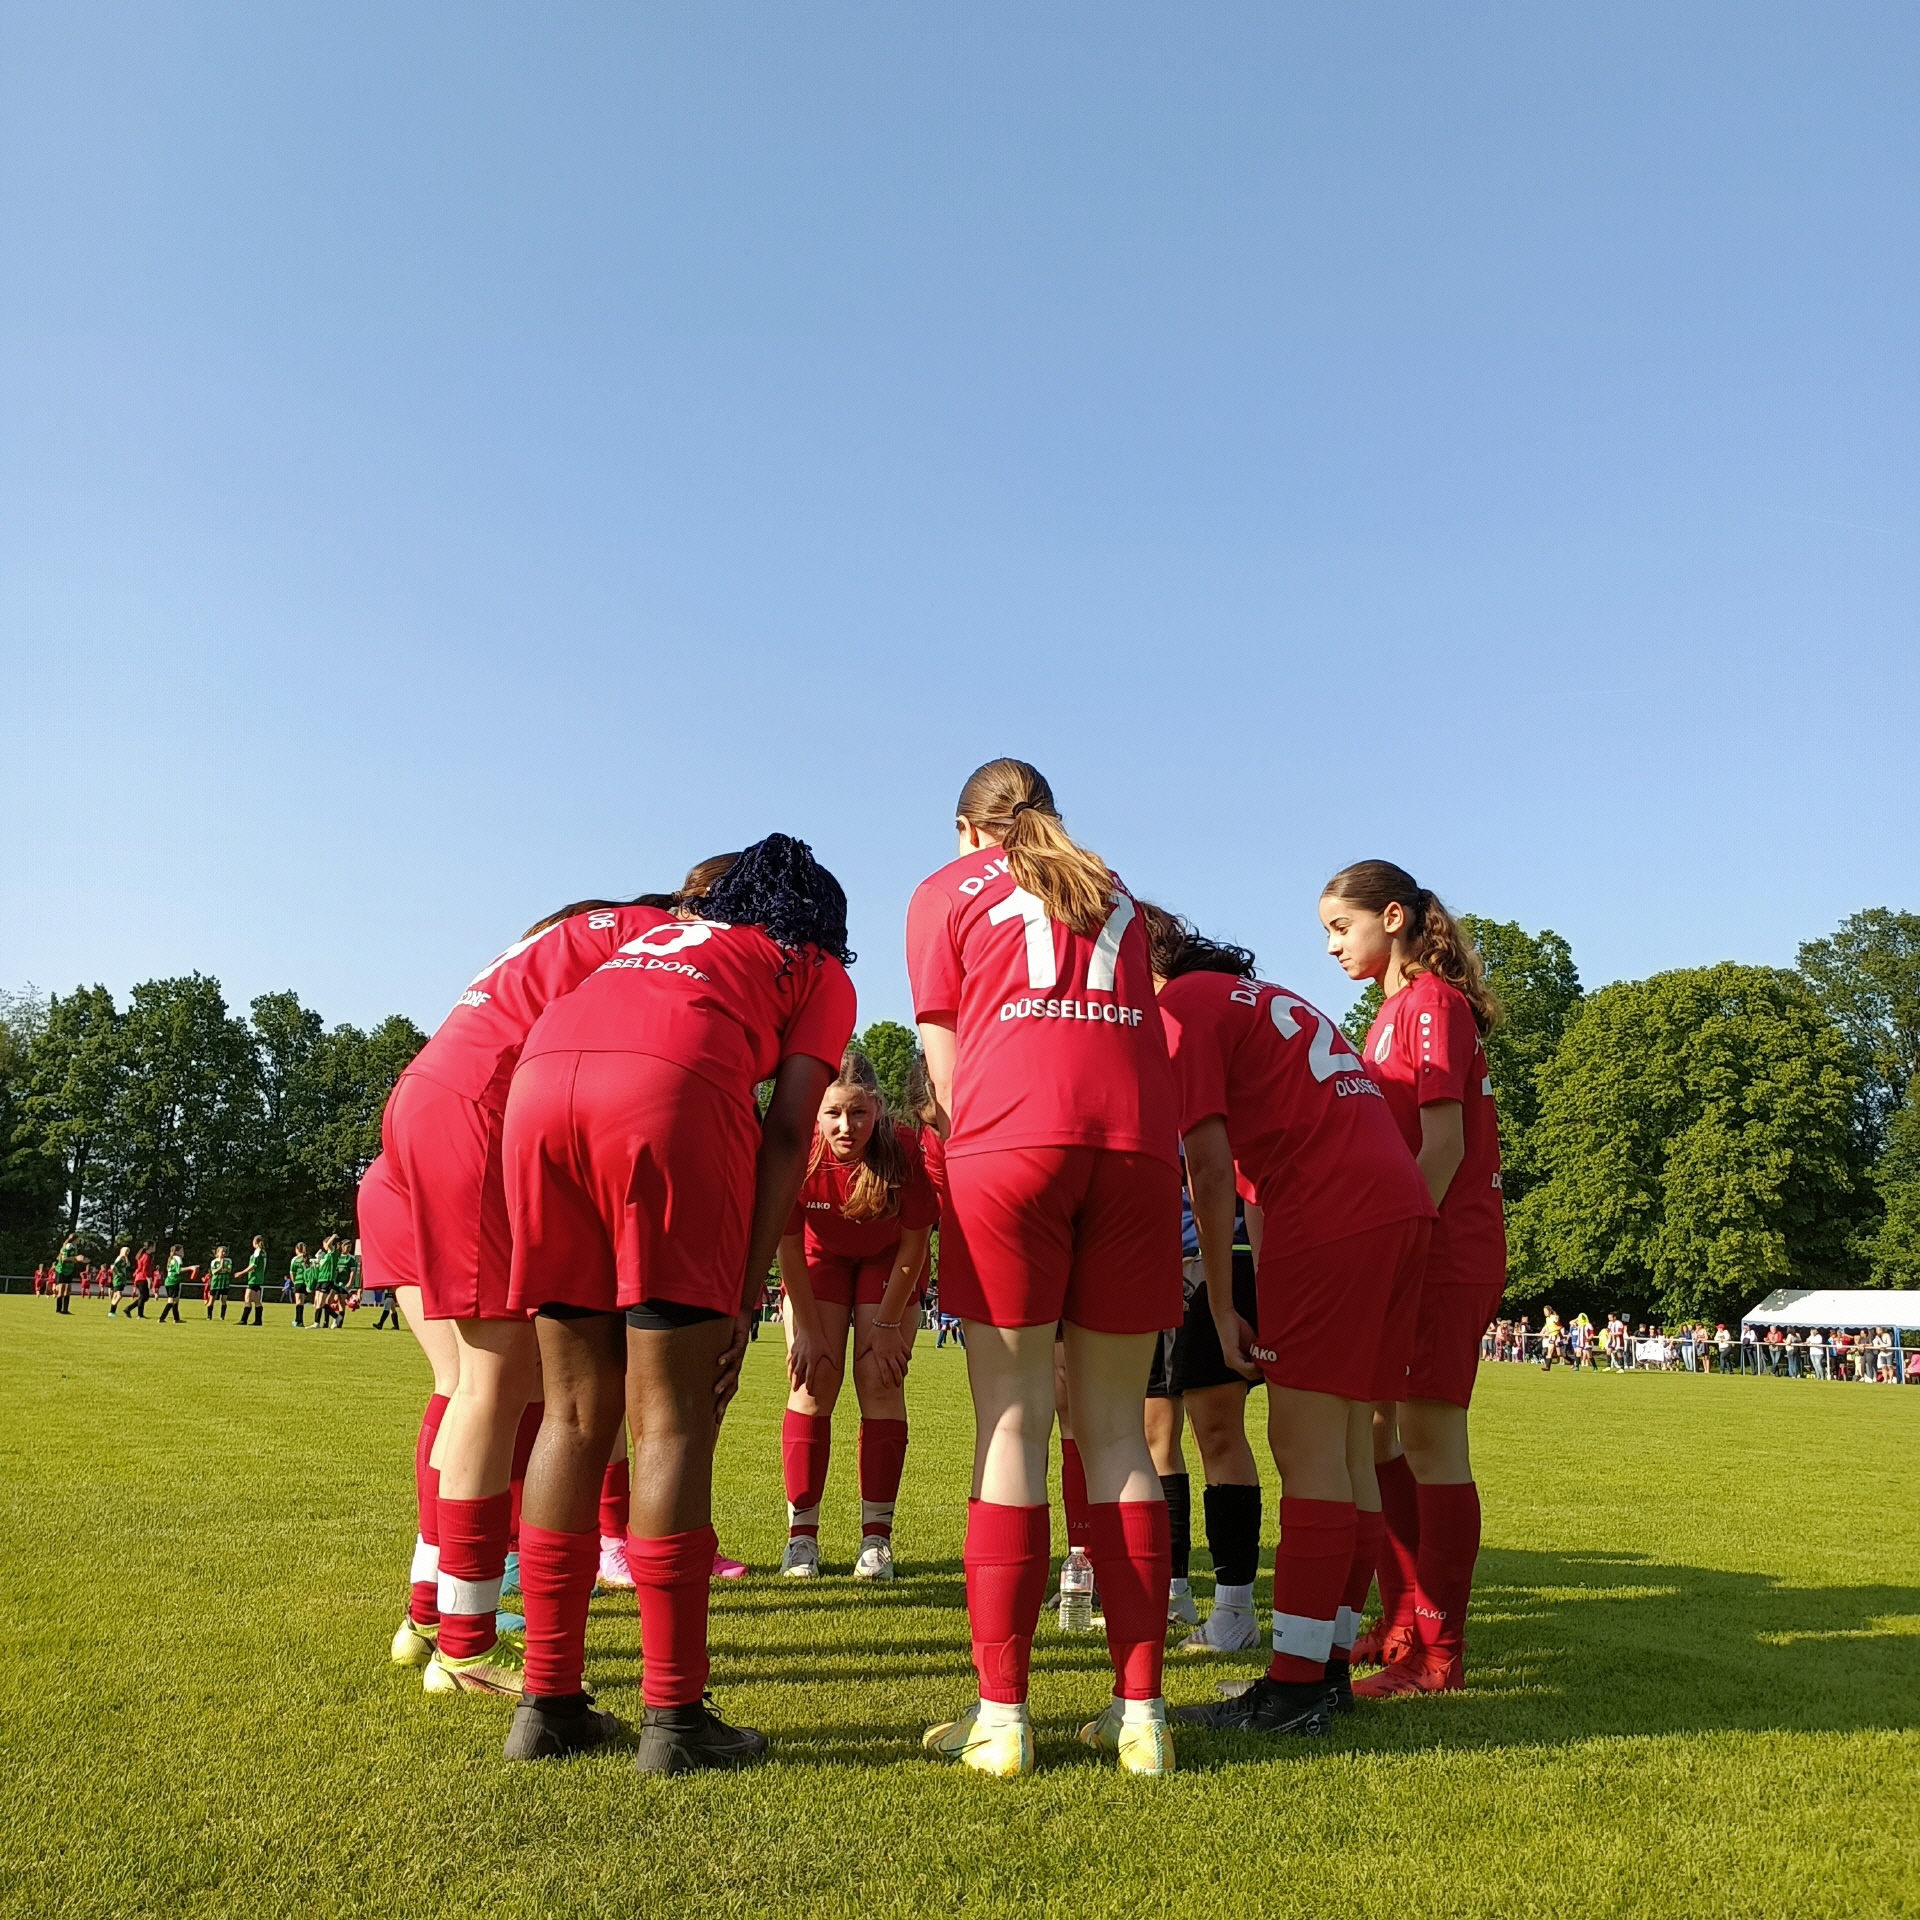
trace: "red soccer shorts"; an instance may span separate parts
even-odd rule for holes
[[[1403,1399],[1420,1286],[1432,1224],[1427,1218],[1394,1223],[1295,1253],[1267,1238],[1257,1276],[1258,1332],[1252,1354],[1270,1385],[1359,1401]]]
[[[376,1156],[363,1177],[358,1190],[355,1213],[362,1260],[363,1285],[370,1290],[417,1285],[411,1218],[404,1198],[393,1181],[384,1152]]]
[[[500,1115],[420,1074],[407,1071],[395,1086],[383,1117],[384,1182],[373,1189],[383,1286],[419,1285],[427,1319],[518,1319],[507,1304],[511,1242],[502,1169]]]
[[[1435,1400],[1466,1408],[1470,1405],[1486,1326],[1498,1315],[1505,1286],[1504,1275],[1491,1282],[1449,1280],[1421,1288],[1408,1382],[1396,1398]]]
[[[1084,1147],[1035,1147],[948,1157],[942,1227],[941,1310],[1002,1328],[1034,1326],[1065,1320],[1093,1331],[1117,1334],[1153,1333],[1180,1322],[1183,1313],[1179,1168],[1150,1155]]]
[[[816,1301],[851,1308],[854,1304],[878,1305],[882,1300],[897,1257],[897,1247],[887,1253],[864,1257],[836,1255],[809,1249],[806,1258],[807,1273]]]
[[[550,1302],[610,1313],[656,1298],[736,1315],[741,1310],[759,1135],[753,1106],[674,1062],[639,1053],[557,1052],[521,1061],[509,1093],[503,1147],[513,1242],[511,1303],[528,1312]]]

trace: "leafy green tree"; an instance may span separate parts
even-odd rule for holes
[[[78,1231],[101,1154],[103,1128],[125,1076],[122,1043],[122,1019],[108,990],[99,985],[48,999],[45,1015],[28,1043],[23,1108],[35,1149],[58,1167],[62,1232]]]
[[[48,1002],[30,990],[21,994],[0,993],[0,1272],[20,1272],[36,1266],[59,1237],[62,1214],[63,1184],[60,1164],[42,1148],[41,1133],[27,1109],[32,1048],[47,1022]]]
[[[1853,913],[1830,937],[1801,945],[1798,965],[1823,1005],[1856,1050],[1861,1066],[1863,1118],[1876,1152],[1885,1142],[1887,1130],[1920,1074],[1920,914],[1877,908]]]
[[[1867,1202],[1867,1166],[1853,1115],[1861,1077],[1855,1051],[1798,973],[1724,963],[1607,987],[1580,1002],[1554,1055],[1537,1073],[1539,1109],[1529,1146],[1535,1185],[1508,1213],[1513,1300],[1538,1298],[1549,1289],[1564,1306],[1619,1306],[1664,1317],[1726,1317],[1774,1286],[1844,1282],[1856,1272],[1851,1245]]]
[[[906,1089],[907,1078],[918,1049],[917,1037],[910,1029],[893,1020],[874,1021],[853,1043],[871,1061],[890,1106],[896,1114],[905,1115],[908,1107]]]
[[[1916,1077],[1907,1099],[1889,1123],[1886,1147],[1875,1168],[1874,1177],[1884,1211],[1875,1231],[1864,1240],[1863,1248],[1874,1284],[1892,1287],[1920,1287],[1920,1077]]]

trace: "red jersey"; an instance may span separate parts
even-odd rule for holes
[[[524,1057],[560,1051],[629,1052],[669,1059],[751,1104],[754,1088],[791,1056],[804,1054],[838,1068],[856,1022],[855,990],[843,965],[830,955],[782,949],[760,927],[662,916],[543,1013],[525,1042]]]
[[[787,1229],[789,1234],[804,1232],[807,1252],[857,1260],[875,1259],[897,1247],[906,1231],[932,1228],[938,1218],[938,1203],[913,1131],[899,1127],[895,1131],[909,1169],[900,1191],[898,1209],[894,1214],[858,1221],[847,1220],[843,1211],[856,1167],[840,1164],[823,1148],[819,1163],[805,1180]]]
[[[657,907],[629,906],[585,911],[514,943],[478,974],[408,1069],[495,1111],[503,1111],[512,1073],[529,1032],[549,1003],[573,990],[626,943],[671,918]]]
[[[1184,1133],[1213,1115],[1224,1119],[1237,1169],[1265,1214],[1263,1245],[1293,1253],[1410,1219],[1434,1217],[1432,1199],[1383,1095],[1333,1020],[1298,997],[1275,985],[1208,971],[1185,974],[1167,983],[1160,996]]]
[[[1504,1284],[1506,1255],[1497,1115],[1485,1051],[1471,1007],[1459,990],[1431,973],[1423,973],[1383,1003],[1369,1030],[1363,1051],[1371,1073],[1381,1084],[1404,1139],[1417,1154],[1421,1143],[1420,1108],[1449,1100],[1462,1105],[1464,1156],[1441,1205],[1428,1257],[1427,1283]]]
[[[907,919],[907,962],[917,1019],[947,1018],[955,1021],[957,1050],[948,1156],[1024,1147],[1089,1147],[1178,1159],[1175,1103],[1165,1041],[1153,992],[1147,940],[1132,897],[1115,878],[1116,904],[1099,934],[1084,936],[1048,918],[1039,900],[1014,883],[1003,851],[986,848],[957,860],[922,883],[912,898]]]

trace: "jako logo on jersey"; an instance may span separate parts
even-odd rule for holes
[[[1010,872],[1010,862],[1005,856],[989,862],[984,873],[977,877],[971,877],[958,883],[958,891],[969,897],[977,896],[992,880]]]
[[[1277,1363],[1277,1351],[1254,1344],[1249,1346],[1247,1350],[1252,1359],[1270,1364]]]
[[[1393,1022],[1388,1022],[1383,1028],[1373,1054],[1376,1063],[1384,1063],[1389,1056],[1394,1029]]]
[[[470,988],[460,996],[457,1005],[472,1008],[481,1007],[490,1000],[491,995]]]

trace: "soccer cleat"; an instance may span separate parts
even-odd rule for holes
[[[1357,1666],[1391,1664],[1411,1652],[1416,1644],[1411,1627],[1389,1629],[1383,1618],[1364,1630],[1355,1641],[1351,1655],[1351,1664]]]
[[[522,1699],[516,1706],[505,1741],[504,1758],[511,1762],[558,1758],[603,1747],[618,1737],[621,1725],[613,1714],[596,1708],[583,1696],[576,1706],[568,1707]]]
[[[626,1546],[623,1540],[602,1536],[596,1584],[602,1590],[630,1591],[634,1589],[635,1583],[628,1564]]]
[[[415,1622],[408,1614],[394,1634],[389,1648],[392,1664],[409,1667],[423,1667],[428,1664],[437,1646],[438,1624],[425,1625]]]
[[[1236,1653],[1258,1650],[1262,1645],[1262,1637],[1257,1618],[1253,1612],[1216,1606],[1202,1625],[1182,1642],[1178,1650],[1183,1654]]]
[[[1355,1698],[1377,1699],[1412,1694],[1425,1694],[1461,1690],[1464,1684],[1462,1662],[1458,1656],[1437,1656],[1427,1651],[1417,1650],[1353,1684],[1352,1691]]]
[[[978,1725],[979,1702],[974,1703],[956,1720],[931,1727],[923,1736],[923,1749],[941,1758],[954,1760],[964,1767],[996,1777],[1009,1778],[1032,1772],[1036,1765],[1031,1724],[1024,1712],[1017,1722],[988,1727]]]
[[[518,1596],[521,1590],[519,1556],[517,1551],[510,1551],[505,1558],[500,1597],[502,1601]]]
[[[749,1570],[746,1564],[728,1557],[716,1550],[712,1564],[711,1577],[716,1579],[737,1580],[744,1578]]]
[[[1190,1588],[1183,1582],[1170,1588],[1168,1600],[1167,1617],[1169,1627],[1181,1626],[1190,1627],[1197,1625],[1199,1618],[1196,1602]]]
[[[494,1617],[496,1634],[518,1634],[524,1632],[525,1624],[524,1616],[515,1612],[496,1610]]]
[[[504,1639],[480,1655],[462,1658],[449,1658],[437,1646],[424,1674],[424,1691],[442,1695],[472,1693],[519,1700],[523,1691],[523,1657],[518,1647]]]
[[[1278,1736],[1325,1736],[1331,1732],[1331,1711],[1323,1682],[1283,1683],[1263,1677],[1241,1694],[1212,1704],[1175,1709],[1172,1719],[1214,1730]]]
[[[792,1535],[787,1542],[780,1571],[783,1576],[796,1579],[818,1577],[820,1570],[820,1559],[817,1538],[807,1535]]]
[[[1326,1688],[1331,1711],[1337,1714],[1349,1714],[1355,1712],[1354,1693],[1350,1662],[1335,1655],[1326,1662]]]
[[[877,1581],[892,1581],[895,1577],[895,1567],[890,1538],[880,1535],[869,1535],[863,1541],[861,1550],[853,1570],[853,1577],[858,1580]]]
[[[707,1769],[727,1769],[749,1765],[763,1758],[769,1746],[766,1737],[755,1730],[728,1726],[712,1708],[709,1695],[699,1702],[676,1707],[646,1707],[634,1767],[642,1773],[674,1774]]]
[[[1081,1742],[1097,1750],[1117,1753],[1121,1770],[1138,1776],[1155,1777],[1171,1774],[1176,1768],[1170,1729],[1163,1717],[1130,1722],[1125,1719],[1123,1703],[1115,1697],[1095,1720],[1086,1724],[1078,1731]]]

